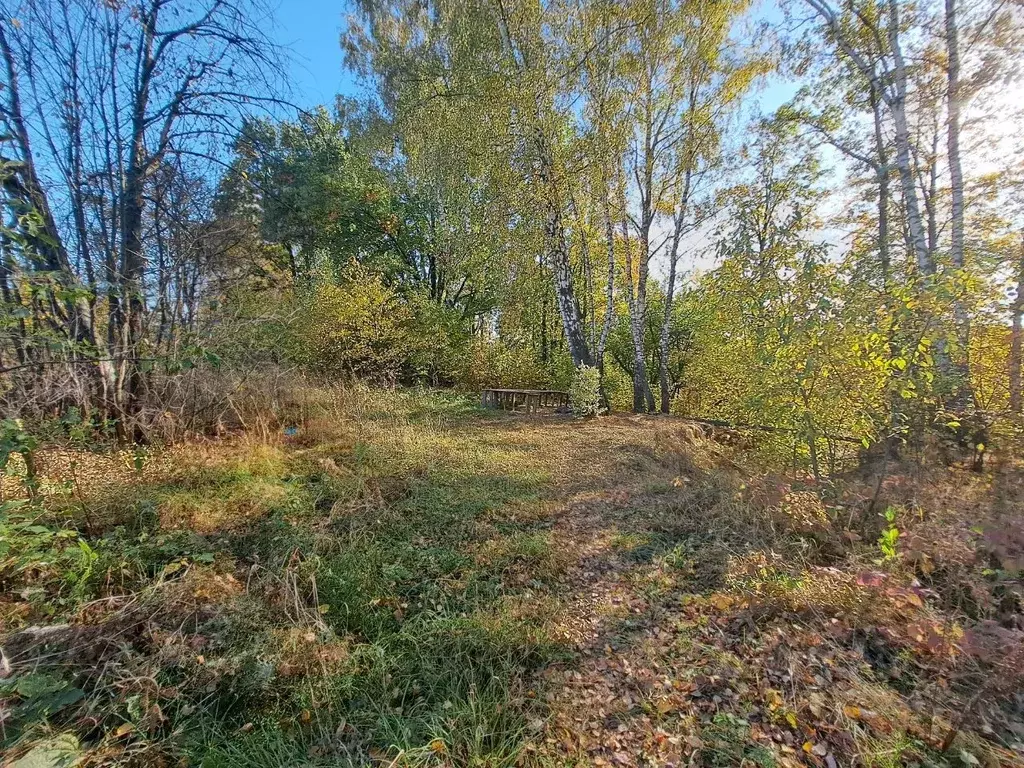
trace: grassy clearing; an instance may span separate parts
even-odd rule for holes
[[[294,440],[268,445],[241,441],[188,448],[158,459],[131,486],[55,495],[38,524],[67,534],[49,573],[37,568],[5,568],[4,628],[9,632],[38,622],[71,619],[50,643],[29,642],[26,634],[7,651],[21,668],[44,661],[56,642],[87,646],[95,659],[66,662],[52,685],[86,698],[94,731],[82,731],[79,701],[54,709],[48,725],[32,723],[33,696],[13,690],[7,743],[27,744],[60,727],[75,730],[104,759],[148,761],[181,754],[205,765],[363,764],[374,756],[398,756],[411,765],[444,755],[461,763],[513,764],[536,708],[523,683],[530,672],[560,653],[534,615],[509,616],[502,605],[524,590],[539,590],[558,571],[547,534],[530,523],[542,501],[547,472],[525,452],[509,451],[501,440],[480,439],[491,422],[460,397],[384,396],[365,392],[327,395],[313,406]],[[88,627],[121,632],[119,647],[109,647]],[[93,553],[80,560],[79,542]]]
[[[360,765],[902,765],[1015,764],[1013,687],[989,685],[1001,662],[964,649],[1009,628],[1020,608],[1013,536],[986,537],[1021,486],[1011,468],[986,478],[898,475],[885,492],[901,529],[896,557],[884,561],[877,540],[890,521],[863,512],[866,481],[824,493],[739,463],[743,457],[681,422],[616,416],[591,423],[486,413],[454,394],[357,391],[309,392],[294,414],[295,434],[266,443],[239,439],[181,447],[120,463],[119,482],[106,470],[87,480],[89,455],[75,454],[81,480],[53,483],[42,507],[7,508],[2,555],[4,650],[13,670],[1,684],[4,744],[11,756],[39,755],[57,737],[92,765],[315,766]],[[978,686],[989,687],[945,755],[939,749]]]

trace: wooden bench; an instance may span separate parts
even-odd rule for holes
[[[482,394],[482,407],[499,408],[506,410],[515,410],[520,405],[524,406],[527,413],[532,413],[543,407],[557,407],[569,405],[569,396],[567,392],[551,390],[499,389],[483,389]]]

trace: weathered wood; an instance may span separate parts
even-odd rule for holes
[[[481,397],[481,403],[483,407],[500,408],[504,410],[515,410],[522,404],[527,414],[536,413],[540,408],[564,405],[568,405],[569,399],[568,393],[555,390],[536,390],[491,388],[482,390]]]

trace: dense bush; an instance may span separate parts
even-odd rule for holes
[[[293,367],[314,378],[329,381],[360,379],[379,384],[411,384],[452,385],[462,380],[469,365],[469,334],[460,312],[413,290],[403,291],[387,282],[381,273],[353,262],[337,276],[326,269],[311,283],[274,288],[248,286],[232,292],[218,309],[218,316],[210,331],[209,347],[228,368],[244,370],[269,365]]]
[[[300,310],[294,321],[296,346],[294,352],[296,360],[308,371],[328,379],[343,377],[362,378],[383,383],[393,383],[397,380],[408,357],[412,311],[394,292],[384,285],[381,278],[362,269],[351,269],[340,283],[321,281],[300,293]]]
[[[566,387],[571,376],[571,362],[567,355],[545,365],[532,347],[507,344],[500,340],[477,340],[472,344],[469,363],[461,383],[471,389],[480,389],[486,387],[531,388],[554,387]]]

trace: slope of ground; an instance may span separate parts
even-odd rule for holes
[[[616,416],[583,423],[557,416],[526,417],[485,412],[453,394],[340,391],[307,393],[270,444],[241,437],[142,455],[100,456],[79,451],[43,452],[43,506],[5,504],[0,562],[3,661],[0,714],[11,765],[58,765],[58,752],[83,765],[321,766],[354,765],[815,765],[1021,765],[1021,496],[1017,469],[1008,463],[986,476],[951,470],[894,474],[872,511],[873,482],[848,478],[841,487],[813,488],[757,470],[751,459],[681,420]]]

